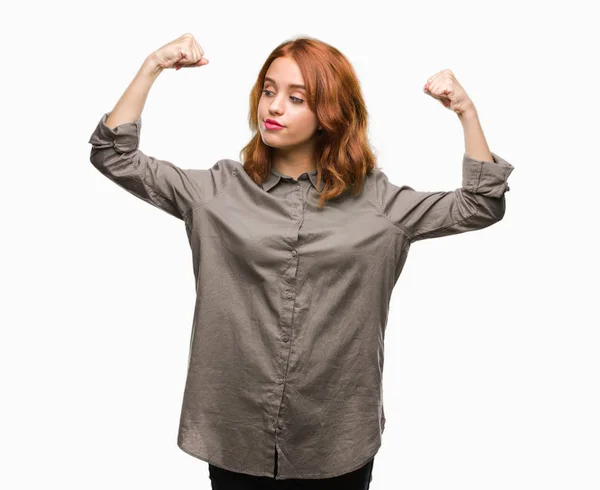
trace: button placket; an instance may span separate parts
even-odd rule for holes
[[[285,290],[285,295],[288,299],[292,299],[294,295],[292,291],[289,288]],[[290,337],[287,333],[283,333],[281,339],[282,337],[283,342],[288,342],[290,338]],[[297,254],[297,250],[293,249],[290,253],[291,257],[296,257],[298,253]]]
[[[280,340],[284,343],[288,343],[291,338],[291,334],[285,331],[291,329],[292,317],[294,308],[295,296],[295,276],[297,268],[297,260],[293,260],[298,256],[298,251],[292,248],[289,252],[288,261],[290,266],[286,271],[284,286],[281,292],[284,299],[280,325],[281,327]],[[281,343],[280,355],[278,357],[280,368],[279,372],[284,374],[277,374],[274,381],[279,388],[274,391],[281,393],[285,386],[286,362],[290,353],[289,344],[284,348]],[[302,192],[297,193],[291,192],[286,196],[290,209],[290,218],[295,222],[301,223],[302,219],[301,215],[294,216],[293,211],[298,208],[302,209]],[[302,186],[300,183],[292,181],[292,189],[302,191]],[[284,404],[280,397],[280,410]],[[295,238],[297,241],[297,233]]]

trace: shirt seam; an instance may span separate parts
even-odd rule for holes
[[[409,242],[411,239],[410,234],[400,225],[396,223],[388,217],[381,207],[379,206],[377,202],[374,202],[370,196],[367,196],[367,201],[388,221],[396,228],[400,230],[401,232],[407,239]],[[371,188],[373,188],[373,183],[371,183]]]
[[[237,178],[238,174],[238,169],[233,169],[231,173],[231,177],[224,187],[219,191],[212,197],[206,201],[199,204],[193,206],[189,209],[183,214],[184,221],[187,221],[192,212],[201,207],[209,203],[221,195],[230,188],[231,183]]]
[[[407,239],[407,240],[411,240],[410,236],[404,228],[400,225],[396,223],[391,219],[383,211],[378,205],[369,198],[367,198],[367,199],[383,217],[403,234]]]

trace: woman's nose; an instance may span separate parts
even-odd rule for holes
[[[274,98],[276,99],[273,99],[270,105],[270,109],[273,113],[273,111],[279,112],[281,103],[279,99],[278,98]]]

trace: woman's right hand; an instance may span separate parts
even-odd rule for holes
[[[173,68],[177,70],[183,67],[196,67],[208,64],[208,59],[203,57],[204,51],[192,34],[187,33],[178,38],[161,47],[150,56],[154,61],[158,69]]]

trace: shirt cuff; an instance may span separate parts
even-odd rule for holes
[[[462,187],[466,191],[492,197],[500,197],[506,192],[510,190],[507,180],[514,168],[510,163],[500,157],[496,153],[491,152],[494,162],[476,160],[464,153],[463,158],[463,176]]]
[[[110,112],[103,114],[96,128],[90,137],[89,141],[94,147],[103,148],[112,146],[117,152],[122,153],[130,152],[138,149],[139,145],[141,126],[141,116],[135,122],[127,122],[119,125],[114,128],[110,128],[105,124]]]

